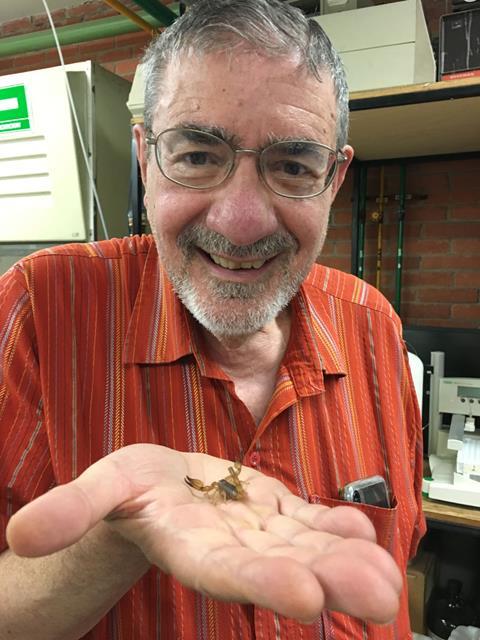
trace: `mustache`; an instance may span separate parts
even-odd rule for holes
[[[247,245],[236,245],[232,243],[224,236],[212,230],[207,229],[200,225],[192,225],[183,231],[177,238],[177,245],[188,257],[192,254],[194,249],[199,248],[207,253],[211,253],[238,258],[266,259],[285,250],[296,251],[299,245],[297,240],[292,234],[282,231],[266,236],[255,242]]]

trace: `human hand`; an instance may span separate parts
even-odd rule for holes
[[[390,555],[374,543],[375,535],[372,523],[361,513],[350,506],[331,508],[309,504],[294,495],[279,481],[246,467],[241,469],[240,480],[246,483],[247,497],[240,501],[231,500],[213,505],[206,495],[191,489],[184,481],[185,476],[201,479],[206,485],[227,476],[230,462],[202,454],[183,453],[152,444],[138,444],[125,447],[96,462],[74,481],[57,487],[27,505],[11,518],[7,532],[9,546],[17,554],[31,557],[49,554],[73,544],[102,520],[138,546],[152,564],[173,575],[185,585],[217,599],[253,604],[274,610],[283,615],[307,622],[314,620],[324,607],[377,623],[387,623],[396,615],[402,582],[398,568]]]

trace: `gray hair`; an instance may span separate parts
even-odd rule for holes
[[[331,76],[334,86],[337,109],[337,146],[341,149],[348,141],[348,89],[344,70],[339,57],[326,34],[316,21],[309,19],[298,9],[278,0],[196,0],[186,12],[152,41],[143,57],[145,86],[144,121],[146,129],[151,130],[158,100],[158,94],[162,77],[170,61],[184,54],[206,54],[221,51],[230,51],[233,42],[243,42],[252,49],[270,57],[296,57],[299,61],[299,67],[304,67],[320,81],[325,71]]]

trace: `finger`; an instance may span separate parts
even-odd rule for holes
[[[111,460],[106,458],[91,466],[73,482],[56,487],[19,510],[10,520],[7,530],[7,538],[10,548],[18,555],[33,557],[46,555],[67,547],[77,541],[89,530],[125,501],[133,498],[133,488],[118,466]]]
[[[332,535],[310,531],[298,533],[292,540],[292,544],[287,544],[284,539],[270,532],[243,529],[236,532],[236,536],[243,545],[260,554],[275,558],[289,558],[310,568],[317,577],[324,593],[326,606],[330,609],[339,611],[378,623],[387,623],[393,619],[398,610],[402,581],[400,573],[394,561],[388,553],[371,542],[360,540],[345,540]],[[296,546],[298,540],[304,546]]]
[[[361,538],[372,541],[376,541],[376,533],[373,525],[366,515],[354,507],[347,506],[327,507],[322,505],[310,504],[298,497],[291,494],[286,494],[280,498],[279,509],[282,514],[290,517],[313,529],[325,531],[344,538]]]
[[[242,547],[224,532],[196,530],[195,536],[210,537],[209,549],[194,549],[197,544],[183,535],[176,543],[176,554],[166,552],[163,557],[168,557],[168,570],[183,584],[213,598],[232,602],[247,603],[273,610],[284,616],[306,621],[312,621],[321,613],[324,603],[323,592],[316,578],[308,568],[308,562],[303,563],[289,557],[266,557],[249,548]],[[292,584],[297,586],[292,594]]]
[[[384,550],[369,542],[361,540],[341,540],[331,546],[332,552],[316,559],[312,568],[324,590],[326,607],[379,624],[391,622],[398,611],[400,594],[402,587],[402,578],[399,570],[392,557]]]
[[[285,539],[265,531],[257,531],[245,529],[236,533],[236,537],[240,541],[242,545],[262,555],[273,557],[287,557],[300,563],[309,566],[318,558],[319,554],[318,549],[314,544],[303,546],[296,546],[287,542]]]
[[[313,529],[292,518],[281,515],[270,517],[266,523],[265,531],[275,535],[278,539],[283,541],[283,544],[287,543],[295,548],[305,547],[309,548],[317,554],[328,552],[331,543],[338,540],[338,536],[327,531],[321,531]]]

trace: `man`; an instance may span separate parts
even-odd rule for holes
[[[286,4],[273,0],[210,0],[197,3],[152,45],[146,55],[146,126],[134,128],[153,238],[149,236],[51,249],[26,259],[3,277],[1,298],[0,477],[2,531],[11,515],[1,561],[0,638],[66,640],[83,637],[96,640],[302,638],[410,638],[403,571],[423,531],[419,492],[421,452],[418,414],[397,318],[381,295],[353,277],[314,265],[325,239],[329,210],[354,153],[346,143],[348,107],[343,71],[322,30]],[[384,476],[391,494],[391,508],[342,506],[338,491],[347,483],[373,475]]]

